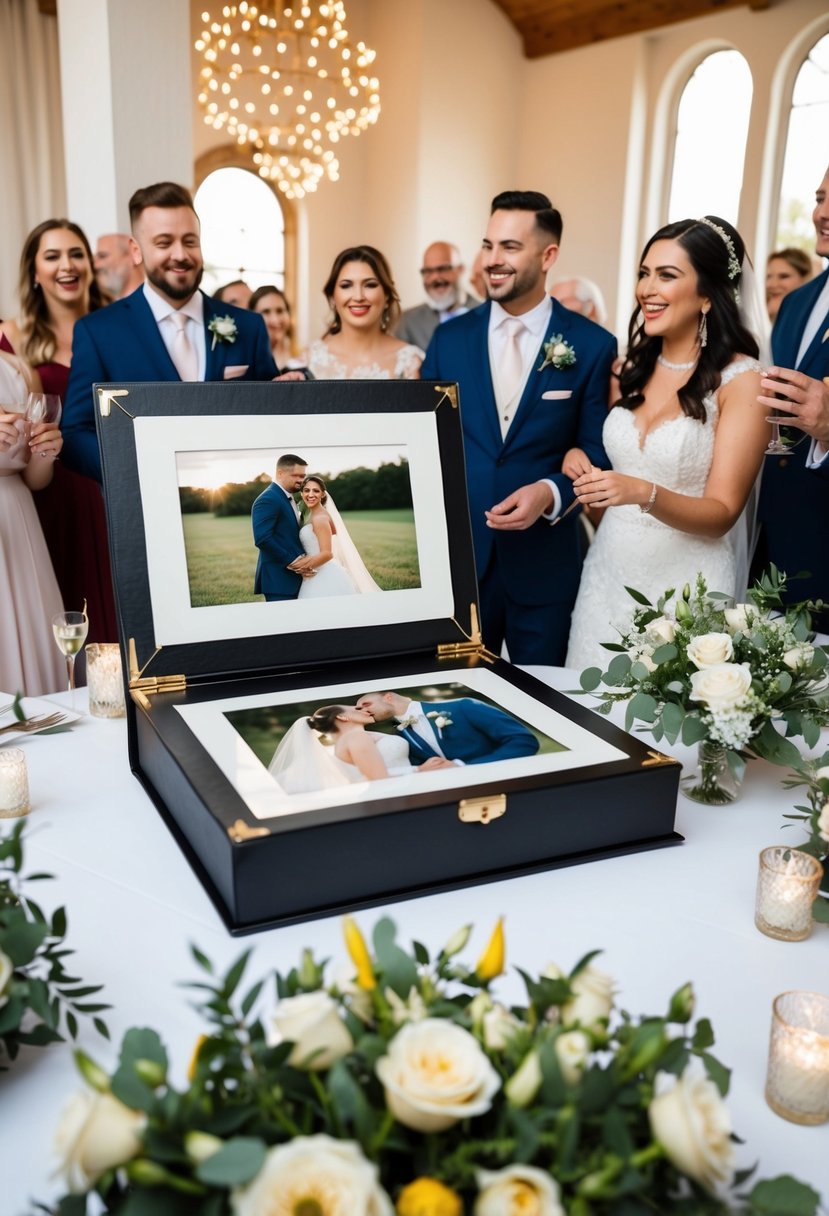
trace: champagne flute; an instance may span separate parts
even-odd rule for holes
[[[68,689],[72,695],[70,708],[75,709],[75,677],[74,672],[75,660],[83,645],[88,632],[88,619],[84,606],[84,612],[73,611],[57,613],[52,619],[53,633],[57,644],[65,659],[67,671]]]
[[[765,452],[766,455],[782,455],[788,453],[791,445],[787,443],[780,433],[780,420],[785,419],[785,414],[777,410],[773,410],[772,415],[766,419],[772,424],[772,432],[770,440]],[[780,399],[785,399],[782,394],[774,394]]]

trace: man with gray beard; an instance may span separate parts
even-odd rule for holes
[[[478,306],[482,302],[462,288],[461,280],[464,269],[458,249],[448,242],[440,241],[430,245],[425,252],[420,272],[427,298],[426,303],[404,311],[395,332],[397,337],[406,342],[418,346],[425,351],[434,332],[439,324],[461,315]]]

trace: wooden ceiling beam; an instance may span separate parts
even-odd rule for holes
[[[761,11],[769,7],[771,0],[618,0],[614,3],[609,0],[495,0],[521,35],[526,58],[534,58],[632,34],[645,32],[672,24],[732,9],[746,7],[753,11]]]

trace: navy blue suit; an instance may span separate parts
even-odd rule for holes
[[[563,512],[574,497],[571,480],[560,471],[566,450],[579,445],[595,465],[609,467],[600,436],[607,412],[610,369],[616,354],[616,342],[611,333],[553,300],[551,317],[544,340],[560,333],[576,354],[576,364],[563,370],[549,366],[539,372],[544,352],[539,350],[505,440],[501,436],[488,356],[489,303],[437,327],[421,370],[421,378],[459,382],[469,502],[485,644],[497,652],[505,636],[512,662],[563,665],[571,615],[578,588],[582,560],[574,511],[556,527],[542,518],[524,531],[502,531],[488,528],[484,512],[522,486],[547,478],[558,486]]]
[[[63,414],[62,431],[64,439],[62,459],[73,470],[101,481],[100,454],[95,426],[92,386],[96,383],[174,381],[180,378],[160,334],[158,326],[141,287],[130,295],[79,320],[74,327],[71,370]],[[278,374],[271,352],[266,329],[261,315],[203,296],[206,345],[205,381],[223,381],[227,367],[246,366],[247,370],[237,379],[255,381],[271,380]],[[217,341],[212,350],[213,336],[206,327],[215,315],[233,317],[238,331],[234,342]]]
[[[463,698],[445,703],[421,703],[424,714],[438,713],[452,720],[439,734],[434,719],[430,719],[441,749],[447,760],[461,760],[467,765],[532,755],[538,751],[539,744],[535,735],[516,719],[503,711],[473,698]],[[410,763],[417,765],[440,754],[410,728],[402,728],[400,732],[409,744]]]
[[[255,575],[254,592],[265,596],[266,600],[296,599],[302,582],[302,576],[285,568],[303,553],[299,538],[299,522],[284,490],[277,483],[273,482],[254,502],[251,514],[254,542],[259,550]]]
[[[819,597],[829,602],[829,456],[818,469],[807,469],[806,461],[811,445],[809,437],[792,428],[791,435],[800,441],[784,456],[767,456],[764,463],[758,513],[760,532],[756,573],[769,560],[791,577],[802,571],[811,571],[810,578],[790,581],[786,597],[792,601]],[[828,269],[816,279],[784,297],[772,333],[772,352],[775,365],[798,370],[817,380],[829,376],[829,313],[821,320],[816,334],[799,365],[795,362],[804,329],[815,302],[829,276]],[[829,631],[829,612],[824,612],[814,623],[822,631]]]

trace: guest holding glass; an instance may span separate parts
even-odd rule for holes
[[[391,332],[400,316],[400,301],[388,263],[380,251],[366,244],[345,249],[337,255],[323,290],[334,315],[322,340],[313,342],[308,350],[308,367],[315,379],[418,379],[424,352],[417,347],[392,337]]]
[[[290,304],[284,292],[272,285],[266,285],[257,289],[252,293],[248,307],[263,317],[268,333],[272,353],[277,367],[287,370],[306,367],[305,360],[300,357],[300,351],[295,338]]]
[[[38,373],[45,392],[65,398],[70,368],[73,332],[76,321],[102,305],[102,295],[94,273],[92,252],[82,228],[67,219],[49,219],[38,225],[25,240],[21,258],[19,282],[20,315],[18,321],[0,325],[0,344],[22,356]],[[36,497],[36,505],[64,604],[70,609],[80,609],[84,601],[88,602],[89,641],[115,641],[118,637],[103,498],[97,483],[58,464],[50,486]]]
[[[783,298],[792,291],[797,289],[813,277],[814,271],[811,257],[803,250],[792,246],[771,253],[768,257],[765,288],[767,312],[771,322],[775,321]]]
[[[30,491],[40,491],[50,482],[63,441],[58,428],[53,422],[25,423],[23,412],[28,392],[40,390],[40,381],[20,358],[0,350],[0,614],[4,626],[0,630],[0,688],[6,692],[22,692],[32,697],[60,690],[64,682],[61,659],[53,643],[51,623],[52,616],[62,609],[60,594]]]

